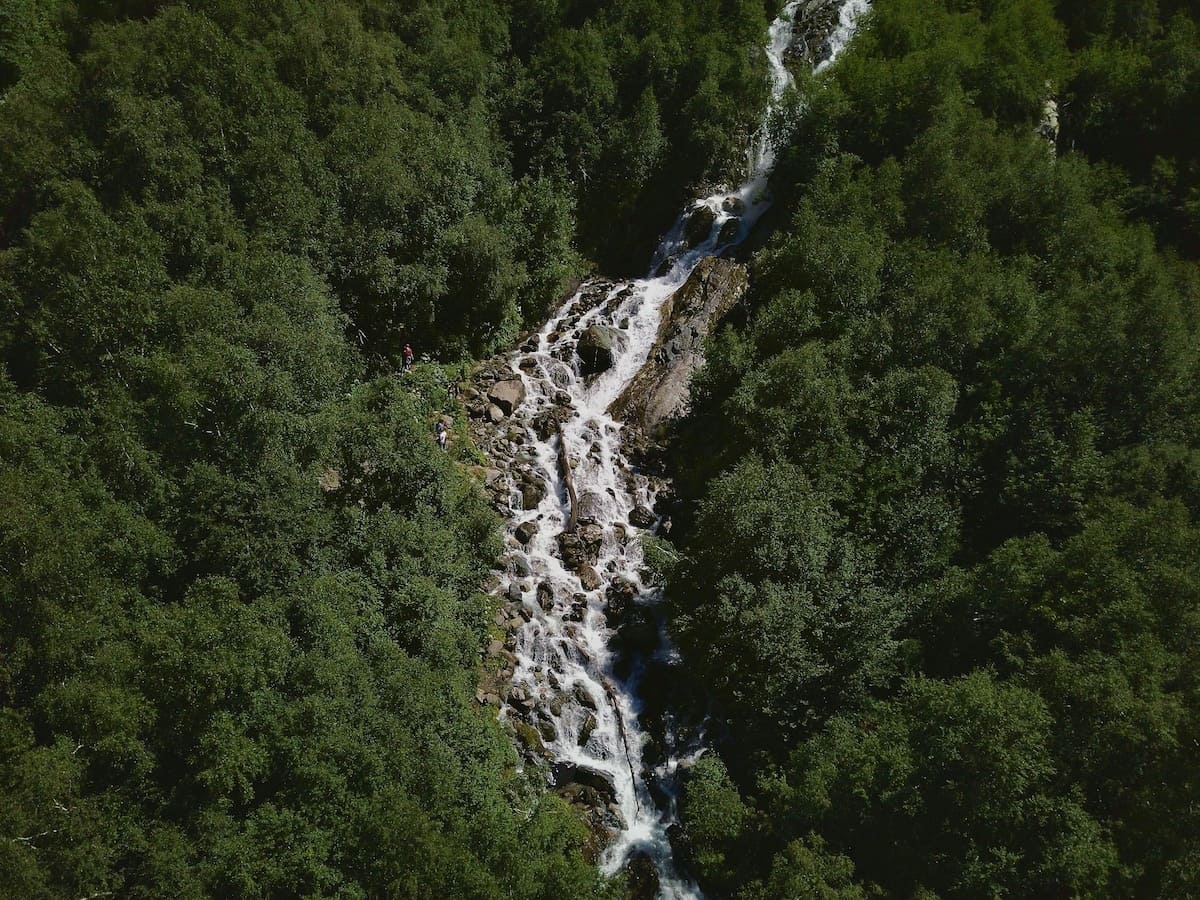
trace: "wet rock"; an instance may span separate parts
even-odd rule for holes
[[[490,422],[494,424],[499,424],[504,420],[505,415],[502,409],[497,405],[493,403],[487,407],[487,417]]]
[[[741,216],[745,211],[745,202],[740,198],[732,195],[724,198],[721,205],[722,210],[736,216]]]
[[[706,241],[709,237],[716,219],[716,213],[706,205],[700,205],[693,209],[684,227],[684,235],[688,243],[692,246],[696,246]]]
[[[539,527],[536,521],[528,521],[522,523],[515,528],[514,533],[518,541],[522,544],[528,544],[539,531]]]
[[[594,712],[597,708],[596,702],[584,686],[580,684],[576,684],[571,693],[572,698],[581,706]]]
[[[788,50],[788,56],[800,57],[809,68],[829,58],[832,52],[829,38],[839,21],[842,4],[839,0],[807,0],[796,13],[794,21],[792,46]]]
[[[509,586],[506,592],[508,599],[514,602],[520,602],[522,599],[522,592],[521,585],[516,582],[512,582]]]
[[[557,406],[544,411],[534,418],[531,424],[539,439],[546,440],[556,433],[559,424],[571,418],[572,412],[569,408]]]
[[[538,365],[537,360],[531,357],[525,357],[519,361],[518,366],[522,371],[529,372],[535,371]]]
[[[618,577],[610,584],[605,593],[605,616],[610,627],[618,624],[625,618],[632,606],[637,596],[637,586],[628,579]]]
[[[644,852],[638,852],[631,855],[624,868],[626,879],[625,897],[629,900],[654,900],[658,897],[660,888],[660,877],[656,866],[648,854]]]
[[[578,573],[580,578],[581,583],[585,590],[591,591],[599,588],[602,582],[599,574],[593,565],[588,564],[581,566]]]
[[[554,589],[550,582],[544,581],[538,584],[536,594],[539,605],[544,609],[548,609],[552,606],[554,599]]]
[[[735,217],[726,220],[722,225],[720,229],[718,239],[720,243],[727,244],[736,240],[741,223],[740,219]]]
[[[586,718],[580,729],[577,742],[581,746],[585,745],[595,730],[598,724],[597,720],[594,714],[589,714]]]
[[[522,713],[528,713],[534,707],[534,700],[524,688],[515,688],[510,694],[508,698],[508,703]]]
[[[557,390],[553,396],[554,403],[560,406],[571,406],[572,402],[572,396],[565,390]]]
[[[540,479],[523,483],[521,489],[522,505],[524,509],[529,510],[536,509],[545,497],[546,490],[545,483]]]
[[[550,371],[550,379],[553,384],[560,389],[564,389],[569,386],[571,377],[569,370],[565,366],[559,365],[554,365]]]
[[[538,731],[544,742],[551,742],[555,740],[557,736],[556,728],[552,722],[546,719],[540,719],[537,725]]]
[[[558,536],[560,556],[564,564],[568,569],[577,570],[588,562],[587,552],[581,539],[577,533],[564,532]]]
[[[505,415],[511,415],[514,411],[525,399],[526,391],[523,381],[519,379],[511,379],[498,382],[488,390],[488,397],[494,405],[500,408]]]
[[[589,552],[598,553],[600,548],[603,544],[604,534],[603,528],[597,524],[593,523],[589,523],[582,526],[578,529],[578,533],[581,540]],[[590,560],[594,565],[595,560]]]
[[[528,559],[523,555],[517,554],[513,559],[513,569],[515,573],[522,577],[529,577],[532,573],[532,567]]]
[[[587,491],[580,496],[577,507],[578,521],[585,524],[594,524],[602,521],[604,514],[604,496],[594,491]]]
[[[585,594],[574,594],[572,598],[571,604],[568,610],[562,616],[564,622],[582,622],[587,608],[587,599]]]
[[[581,363],[580,370],[585,375],[594,375],[613,367],[616,358],[623,346],[623,338],[619,331],[606,326],[594,325],[584,330],[580,335],[577,344],[576,351]]]
[[[577,785],[591,790],[603,806],[617,802],[616,789],[612,778],[609,774],[587,766],[566,762],[559,762],[552,765],[552,781],[557,788],[569,785]]]
[[[645,529],[653,526],[657,518],[651,509],[644,505],[638,504],[630,513],[628,518],[631,524],[637,527]]]

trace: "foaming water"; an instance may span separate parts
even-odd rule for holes
[[[502,572],[498,591],[521,603],[527,623],[517,632],[513,686],[520,693],[503,704],[501,716],[520,718],[539,730],[559,781],[586,784],[614,837],[601,862],[603,871],[614,873],[636,855],[645,855],[657,870],[660,898],[697,898],[700,890],[674,864],[668,832],[676,821],[674,775],[703,752],[698,734],[683,742],[665,723],[665,747],[653,748],[640,720],[639,687],[647,665],[672,661],[674,654],[655,609],[661,598],[658,590],[641,582],[642,550],[632,518],[654,531],[654,482],[630,464],[621,447],[622,425],[606,411],[643,366],[655,342],[663,303],[703,260],[742,242],[770,204],[766,182],[775,160],[765,126],[748,153],[749,177],[740,187],[693,201],[662,240],[645,278],[624,282],[589,281],[557,310],[532,342],[510,359],[513,372],[525,383],[526,397],[511,421],[524,432],[525,461],[547,485],[545,496],[535,509],[522,509],[521,493],[512,489],[509,528],[536,522],[537,531],[524,546],[511,537],[510,567]],[[792,0],[770,27],[767,49],[772,89],[767,119],[792,81],[783,59],[793,40],[793,19],[803,0]],[[581,334],[592,326],[601,326],[615,343],[610,368],[589,378],[581,373],[576,348]],[[858,19],[869,7],[867,0],[846,0],[820,70],[833,61],[851,37]],[[577,494],[578,526],[566,545],[559,539],[571,523],[572,509],[562,458],[568,460]]]

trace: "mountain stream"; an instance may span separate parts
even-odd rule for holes
[[[510,551],[496,590],[520,607],[522,624],[515,632],[513,676],[499,715],[536,727],[556,781],[590,791],[611,839],[599,862],[609,874],[638,859],[652,863],[659,898],[697,898],[701,892],[674,864],[670,834],[676,821],[674,775],[702,752],[694,729],[685,742],[664,725],[665,740],[654,745],[643,722],[639,684],[648,664],[670,662],[673,652],[654,608],[661,600],[658,590],[643,583],[639,529],[653,531],[663,523],[654,514],[656,482],[633,466],[622,451],[622,424],[609,415],[608,409],[645,363],[659,329],[661,307],[703,259],[725,253],[744,239],[769,205],[767,180],[775,160],[766,124],[792,80],[783,58],[795,39],[794,20],[805,0],[792,0],[770,27],[767,48],[773,90],[763,125],[748,152],[748,178],[740,187],[691,202],[661,242],[645,278],[624,282],[594,280],[583,285],[509,361],[513,375],[524,384],[524,398],[515,401],[508,432],[518,429],[524,460],[545,486],[544,496],[531,498],[512,482],[508,507]],[[815,70],[829,66],[852,37],[857,19],[869,9],[869,0],[845,0]],[[598,350],[604,365],[584,365],[577,347],[585,330],[601,325],[611,344]]]

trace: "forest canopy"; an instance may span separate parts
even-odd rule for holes
[[[691,775],[681,805],[691,861],[712,896],[1189,896],[1200,892],[1200,773],[1194,751],[1200,739],[1200,296],[1195,143],[1184,139],[1200,100],[1200,9],[1195,3],[883,0],[831,74],[802,85],[803,106],[775,179],[786,222],[754,261],[750,313],[716,337],[673,449],[687,527],[667,591],[687,668],[714,697],[719,737]]]
[[[0,893],[6,897],[325,896],[586,897],[607,891],[584,851],[589,837],[566,806],[520,774],[507,736],[473,698],[495,600],[479,593],[500,549],[498,524],[464,469],[432,442],[434,419],[456,413],[444,369],[427,365],[398,381],[395,362],[407,342],[423,356],[454,364],[501,348],[557,298],[570,276],[655,237],[691,184],[726,173],[764,95],[759,43],[767,12],[757,3],[564,2],[313,0],[0,0],[0,489]],[[628,229],[609,229],[606,217],[645,205],[659,211]]]

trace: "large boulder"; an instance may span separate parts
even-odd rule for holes
[[[490,387],[488,391],[488,398],[507,416],[512,414],[524,400],[526,395],[526,390],[522,380],[516,378],[498,382]]]
[[[538,532],[539,528],[538,523],[531,521],[527,521],[518,525],[515,530],[515,535],[518,541],[522,544],[528,544]]]
[[[585,375],[593,375],[605,371],[614,365],[616,358],[623,346],[623,338],[618,330],[606,326],[592,325],[583,331],[579,337],[576,350],[580,360],[580,370]]]
[[[716,220],[716,213],[706,205],[700,205],[693,209],[687,219],[684,229],[684,235],[689,245],[696,246],[703,243],[710,237],[713,226]]]

